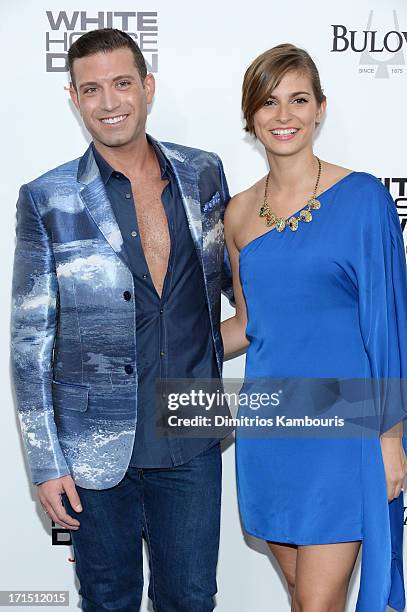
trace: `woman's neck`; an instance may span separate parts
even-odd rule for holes
[[[315,181],[318,169],[318,165],[315,155],[311,149],[299,152],[298,154],[285,156],[281,155],[275,155],[267,150],[267,156],[270,169],[270,178],[272,182],[274,193],[294,193],[309,189],[310,182]]]

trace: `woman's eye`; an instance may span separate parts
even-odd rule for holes
[[[307,103],[308,101],[307,99],[303,98],[297,98],[293,101],[296,103],[300,104]]]
[[[264,106],[270,106],[275,104],[275,101],[271,99],[269,99],[265,101]]]

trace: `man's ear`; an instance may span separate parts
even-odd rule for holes
[[[73,103],[79,112],[80,114],[80,107],[79,103],[78,94],[76,88],[72,82],[70,82],[69,91],[70,96]]]
[[[149,73],[145,78],[143,84],[146,94],[146,100],[147,104],[151,104],[153,100],[155,92],[155,79],[153,75],[154,74]]]

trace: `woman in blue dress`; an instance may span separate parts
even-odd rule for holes
[[[225,236],[233,273],[236,313],[221,326],[226,355],[247,348],[245,380],[273,378],[298,379],[351,379],[404,380],[407,370],[407,289],[404,244],[395,205],[387,189],[371,174],[353,171],[318,159],[313,150],[313,138],[327,107],[317,69],[307,52],[285,43],[261,54],[247,70],[244,78],[242,107],[247,131],[258,139],[265,148],[270,172],[247,190],[232,198],[225,213]],[[267,541],[284,574],[291,597],[293,612],[342,612],[345,608],[349,582],[361,546],[361,578],[356,611],[361,612],[385,612],[387,604],[401,612],[405,607],[402,558],[403,509],[403,481],[407,471],[403,422],[407,409],[406,405],[394,409],[397,418],[381,413],[383,428],[376,435],[313,437],[237,435],[236,448],[239,505],[245,531]]]

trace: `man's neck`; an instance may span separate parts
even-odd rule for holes
[[[125,175],[131,182],[136,181],[138,177],[143,176],[156,174],[158,162],[153,149],[148,143],[145,133],[138,140],[121,147],[109,147],[98,141],[94,141],[93,144],[102,157],[106,160],[113,169]]]

